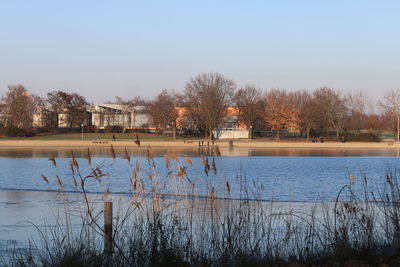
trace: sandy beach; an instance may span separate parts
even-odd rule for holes
[[[318,149],[325,148],[362,149],[381,149],[400,148],[400,144],[391,142],[328,142],[320,143],[289,141],[241,140],[233,140],[234,147],[253,148],[309,148],[311,149],[316,148]],[[116,147],[137,147],[133,140],[102,141],[102,143],[96,142],[89,140],[0,140],[0,149],[31,147],[43,148],[82,147],[95,147],[110,146],[111,144]],[[166,148],[181,147],[194,148],[199,146],[199,140],[141,140],[141,147],[162,147]],[[229,140],[216,140],[213,144],[222,147],[229,147]],[[211,141],[203,141],[203,147],[212,146]]]

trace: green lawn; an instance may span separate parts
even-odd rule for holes
[[[398,133],[396,133],[389,131],[383,131],[380,136],[380,137],[384,139],[387,138],[395,138],[397,134]]]
[[[16,137],[10,138],[12,137],[0,137],[0,139],[21,140],[82,140],[82,133],[67,133],[65,134],[58,134],[54,135],[48,134],[42,134],[31,137],[26,137],[20,138]],[[112,133],[83,133],[83,140],[112,140]],[[139,139],[144,140],[161,140],[172,139],[172,136],[164,135],[139,135]],[[136,135],[131,133],[115,133],[116,139],[119,140],[136,140]]]

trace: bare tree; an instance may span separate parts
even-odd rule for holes
[[[316,120],[317,122],[318,118],[316,110],[316,104],[315,100],[313,96],[309,91],[305,90],[301,91],[298,91],[294,93],[294,98],[295,104],[298,110],[300,110],[301,121],[300,125],[302,129],[302,131],[305,131],[307,140],[310,138],[310,130],[317,127]]]
[[[296,107],[294,99],[294,94],[287,93],[285,90],[273,89],[266,93],[264,97],[265,104],[266,108],[265,110],[264,119],[267,125],[277,132],[277,138],[280,139],[280,132],[285,129],[293,127],[299,127],[301,120],[300,114],[300,110]]]
[[[218,73],[204,73],[193,78],[186,84],[184,93],[189,114],[192,120],[196,123],[198,128],[205,128],[205,132],[206,136],[208,130],[210,139],[213,139],[213,130],[219,127],[225,115],[225,110],[230,104],[236,88],[235,83],[231,80]]]
[[[111,101],[108,103],[113,104],[117,104],[126,106],[130,108],[136,106],[143,106],[147,105],[147,102],[139,96],[135,96],[134,98],[130,99],[123,99],[122,97],[116,96],[115,99],[115,101]]]
[[[8,127],[11,126],[17,127],[23,129],[28,129],[32,127],[33,115],[36,109],[36,107],[40,98],[36,96],[30,95],[23,85],[12,85],[8,87],[9,90],[2,99],[2,115],[4,123],[4,126]]]
[[[366,127],[365,123],[366,113],[368,108],[370,104],[369,99],[366,93],[362,90],[356,90],[347,94],[345,101],[348,108],[348,113],[347,124],[349,129],[354,129],[358,135],[362,129]]]
[[[177,120],[179,115],[177,110],[178,106],[178,100],[179,98],[176,93],[164,89],[161,93],[157,95],[155,99],[149,103],[148,107],[149,113],[152,117],[154,122],[157,127],[161,127],[164,131],[168,127],[173,127],[173,137],[175,140],[176,136]]]
[[[314,91],[313,95],[316,102],[316,107],[315,112],[320,113],[320,118],[319,122],[320,127],[326,131],[330,129],[335,129],[337,138],[338,138],[344,126],[346,115],[346,105],[339,92],[332,89],[332,88],[323,87]]]
[[[390,123],[388,123],[388,117],[383,114],[367,114],[365,118],[365,127],[367,128],[370,133],[376,133],[380,134]]]
[[[263,112],[264,107],[262,99],[262,93],[260,89],[259,89],[249,85],[245,87],[238,90],[234,96],[234,101],[236,106],[239,110],[239,121],[245,125],[249,131],[249,138],[252,138],[252,129],[258,122],[262,120]]]
[[[398,131],[398,119],[400,115],[400,89],[392,89],[390,90],[385,92],[384,94],[383,101],[381,101],[377,104],[383,109],[383,111],[389,122],[390,126],[394,133]]]
[[[51,105],[52,111],[59,115],[58,117],[62,124],[67,125],[70,129],[73,127],[78,127],[86,121],[86,112],[88,104],[83,96],[76,93],[69,93],[61,91],[54,91],[47,94],[47,102]]]
[[[47,108],[46,106],[45,99],[36,96],[36,103],[37,101],[36,108],[34,114],[34,125],[36,127],[52,128],[57,127],[57,117],[55,113]]]

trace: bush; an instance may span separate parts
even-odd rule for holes
[[[314,129],[310,129],[310,137],[313,138],[317,138],[321,136],[326,136],[326,132],[322,130]]]
[[[124,132],[126,133],[141,134],[149,134],[150,132],[150,130],[149,129],[145,129],[138,128],[134,129],[129,129]]]
[[[74,133],[79,133],[81,132],[81,128],[73,128],[64,127],[60,128],[53,128],[51,132],[53,134],[57,134]]]
[[[7,127],[3,127],[1,130],[1,134],[7,137],[26,137],[34,135],[32,132],[27,132],[26,130],[13,126],[9,126]]]
[[[104,129],[106,133],[121,133],[123,132],[123,128],[120,126],[106,126]]]
[[[84,132],[87,133],[96,133],[97,131],[97,127],[95,126],[89,125],[91,126],[84,126]]]
[[[35,128],[34,128],[33,132],[36,134],[45,133],[49,133],[53,130],[52,129],[44,127],[37,127]]]
[[[347,133],[343,135],[347,142],[348,141],[356,141],[375,142],[380,142],[381,140],[378,134],[372,133],[361,133],[357,135],[349,133]]]

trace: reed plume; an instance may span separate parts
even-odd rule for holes
[[[141,143],[139,139],[139,137],[136,133],[136,140],[133,142],[139,147],[141,147]]]
[[[54,154],[52,151],[48,160],[51,161],[54,166],[58,165],[56,163],[56,161],[54,155]]]

